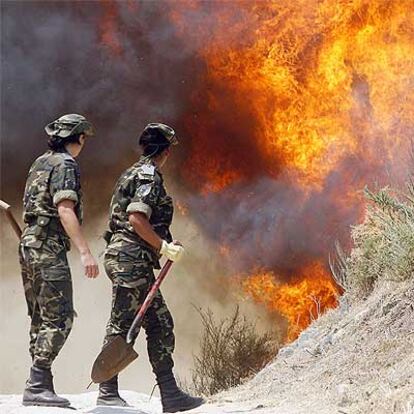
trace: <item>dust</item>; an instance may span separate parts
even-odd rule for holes
[[[217,254],[209,241],[203,238],[197,225],[187,217],[177,217],[173,225],[173,233],[187,248],[186,255],[180,263],[174,265],[170,274],[162,287],[163,294],[174,318],[176,339],[175,372],[183,382],[191,381],[191,369],[193,365],[193,354],[197,352],[202,332],[202,324],[196,309],[211,308],[219,317],[229,315],[241,298],[224,281],[226,276],[220,263],[212,259]],[[72,250],[69,254],[73,278],[75,308],[78,315],[75,319],[73,329],[64,347],[55,362],[54,367],[56,387],[59,392],[76,393],[84,392],[89,382],[91,366],[100,349],[103,340],[106,322],[109,316],[111,303],[111,284],[104,271],[101,256],[99,260],[101,274],[97,280],[90,280],[84,277],[77,252]],[[1,218],[1,279],[0,324],[3,339],[0,344],[0,364],[3,368],[0,377],[0,393],[18,393],[22,392],[31,362],[28,352],[28,336],[29,324],[18,262],[16,237],[3,216]],[[136,349],[140,356],[137,361],[120,375],[120,387],[150,394],[155,382],[147,356],[145,334],[142,330],[137,342]],[[106,244],[100,237],[106,226],[105,215],[85,225],[86,233],[95,257],[100,256]],[[274,329],[274,320],[247,301],[241,304],[242,312],[252,320],[256,320],[258,329]]]

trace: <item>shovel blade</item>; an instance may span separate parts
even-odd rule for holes
[[[94,383],[100,383],[108,380],[120,372],[138,357],[138,355],[133,348],[133,344],[128,344],[124,338],[118,335],[106,344],[94,362],[91,374],[91,378]]]

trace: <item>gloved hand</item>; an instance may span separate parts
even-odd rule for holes
[[[184,250],[183,246],[179,245],[180,244],[169,243],[164,240],[163,240],[161,245],[160,252],[163,256],[164,255],[170,260],[174,262],[178,262],[181,258],[184,252]]]

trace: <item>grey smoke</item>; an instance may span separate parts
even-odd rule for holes
[[[355,73],[353,84],[355,105],[350,115],[355,119],[354,129],[361,151],[345,159],[325,181],[322,190],[315,191],[305,200],[303,190],[287,179],[282,161],[270,167],[281,171],[279,177],[269,177],[255,134],[254,101],[235,107],[231,90],[224,85],[212,85],[205,82],[203,77],[207,68],[200,57],[200,49],[210,41],[218,24],[216,17],[217,7],[232,18],[225,23],[239,27],[214,39],[225,45],[244,44],[254,32],[247,8],[237,8],[237,2],[210,3],[201,1],[195,9],[178,2],[87,2],[37,1],[25,2],[5,1],[1,3],[2,17],[2,171],[2,191],[6,199],[19,205],[27,170],[34,157],[45,148],[44,124],[65,112],[79,112],[91,118],[97,129],[97,137],[90,141],[80,160],[86,198],[86,217],[103,217],[106,213],[112,188],[121,171],[136,159],[136,138],[145,123],[156,119],[173,124],[182,138],[182,144],[169,171],[170,180],[180,183],[181,198],[189,204],[192,216],[211,240],[234,247],[234,256],[227,266],[240,270],[260,266],[277,269],[288,276],[298,266],[316,258],[325,260],[336,239],[347,242],[348,226],[358,219],[361,209],[360,204],[342,206],[335,200],[349,188],[356,190],[373,181],[385,183],[396,169],[400,175],[406,160],[388,160],[381,145],[381,135],[372,112],[369,85],[363,77]],[[197,183],[190,184],[181,163],[188,164],[188,147],[197,147],[200,120],[209,139],[209,148],[198,147],[208,157],[226,155],[228,163],[243,173],[243,181],[220,193],[199,196]],[[101,25],[108,13],[108,6],[115,38],[122,48],[118,55],[101,41]],[[186,23],[186,38],[169,17],[176,8]],[[207,106],[204,87],[217,97],[218,109],[215,113]],[[360,131],[361,122],[371,126]],[[371,161],[365,159],[369,152]]]
[[[1,126],[2,152],[2,189],[4,197],[14,202],[19,201],[27,170],[34,157],[43,152],[46,146],[46,139],[43,129],[44,125],[63,113],[76,112],[87,115],[96,126],[97,136],[89,145],[80,160],[89,191],[94,192],[94,186],[110,168],[114,167],[117,174],[121,162],[123,168],[137,155],[133,152],[140,132],[147,122],[161,119],[165,122],[174,122],[185,108],[192,77],[191,73],[198,60],[186,54],[181,40],[174,36],[173,29],[162,12],[162,6],[156,2],[140,2],[138,14],[127,13],[126,2],[118,2],[115,6],[120,13],[120,32],[115,32],[122,45],[122,56],[116,56],[110,48],[100,42],[99,24],[105,13],[104,2],[91,2],[33,1],[27,2],[1,1],[2,35],[1,69],[2,73],[2,119]]]

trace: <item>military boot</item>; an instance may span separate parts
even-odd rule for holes
[[[38,406],[65,407],[70,407],[70,402],[66,398],[60,397],[54,393],[53,379],[50,368],[44,368],[33,366],[30,372],[30,377],[26,383],[26,387],[23,394],[23,406]]]
[[[112,406],[131,407],[119,394],[118,389],[118,375],[115,376],[107,381],[100,383],[99,388],[99,393],[96,404],[99,406]]]
[[[174,413],[193,409],[201,405],[205,402],[203,398],[197,397],[193,397],[182,391],[177,385],[176,381],[172,372],[157,376],[157,382],[159,386],[161,396],[161,400],[164,413]]]

